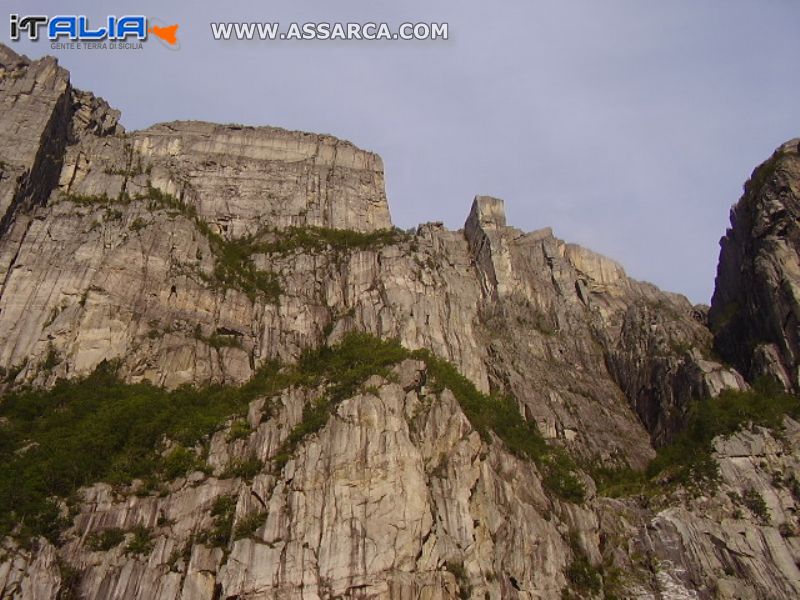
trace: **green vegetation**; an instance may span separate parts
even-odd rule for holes
[[[741,499],[743,504],[757,517],[764,523],[768,523],[770,519],[769,510],[763,497],[759,492],[751,488],[749,488],[743,492]]]
[[[211,514],[213,521],[213,525],[210,531],[204,532],[198,536],[198,542],[214,547],[224,547],[228,544],[231,534],[237,500],[235,496],[231,495],[217,497],[212,507]]]
[[[0,367],[0,378],[1,376],[4,383],[13,383],[19,374],[20,374],[27,364],[27,358],[22,362],[7,369]]]
[[[209,336],[203,335],[200,325],[197,325],[194,332],[194,337],[199,340],[216,349],[232,347],[233,348],[241,348],[242,346],[241,335],[214,333]]]
[[[597,495],[614,498],[634,496],[651,496],[663,491],[663,488],[652,482],[645,472],[627,467],[623,468],[615,468],[602,466],[596,464],[585,466],[597,487]]]
[[[105,196],[97,196],[69,194],[63,196],[63,200],[84,206],[106,206],[106,219],[119,220],[123,216],[120,211],[109,207],[113,204],[126,204],[132,201],[146,201],[150,210],[168,210],[183,216],[192,222],[196,228],[208,241],[215,258],[215,267],[212,275],[198,274],[206,284],[224,289],[231,288],[241,290],[253,301],[257,298],[262,298],[269,302],[276,303],[281,293],[281,288],[277,275],[271,272],[258,269],[252,261],[252,255],[258,251],[253,236],[236,240],[227,240],[221,236],[197,215],[196,208],[171,195],[149,185],[147,194],[132,199],[123,193],[116,199]],[[129,227],[136,232],[146,225],[141,219],[135,219]]]
[[[670,337],[668,340],[668,347],[672,354],[684,356],[690,353],[695,346],[692,342],[687,340],[677,339]]]
[[[106,194],[100,195],[68,194],[61,196],[64,201],[83,206],[107,206],[118,201],[117,199],[109,198]]]
[[[266,512],[261,512],[248,515],[241,519],[234,529],[233,538],[235,540],[253,536],[259,528],[265,524],[267,516]]]
[[[299,361],[293,380],[294,384],[310,387],[326,384],[325,395],[304,408],[302,421],[294,428],[274,459],[274,468],[279,472],[305,437],[319,431],[325,424],[338,403],[359,391],[362,383],[372,375],[390,376],[390,367],[408,357],[410,353],[395,341],[382,341],[368,334],[350,333],[340,344],[304,354]]]
[[[160,474],[165,480],[171,480],[184,475],[189,472],[198,471],[208,472],[209,468],[206,462],[198,457],[195,452],[179,444],[167,453],[161,461]]]
[[[274,241],[262,243],[257,246],[258,251],[268,254],[275,254],[286,255],[298,250],[311,253],[332,252],[338,256],[343,253],[355,250],[372,250],[385,246],[399,243],[407,239],[408,235],[398,228],[378,230],[371,232],[362,232],[351,230],[335,229],[311,226],[291,227],[274,232],[275,237]]]
[[[235,460],[229,464],[225,470],[221,475],[222,478],[229,478],[238,477],[249,481],[253,479],[258,473],[262,471],[264,467],[264,463],[260,460],[253,456],[239,460]]]
[[[171,195],[149,185],[147,196],[141,198],[149,201],[150,210],[165,209],[173,210],[192,221],[197,229],[208,241],[215,258],[213,277],[204,277],[205,283],[226,288],[233,288],[242,291],[252,300],[261,297],[270,302],[277,302],[281,293],[281,288],[277,277],[273,272],[260,270],[254,264],[251,257],[257,250],[254,239],[250,237],[233,240],[227,240],[221,236],[197,215],[196,208]]]
[[[231,442],[240,439],[244,439],[248,437],[252,431],[248,422],[242,419],[238,419],[232,423],[230,429],[226,438],[228,442]]]
[[[78,488],[100,481],[123,486],[138,478],[144,482],[136,494],[167,493],[163,483],[194,470],[207,470],[201,451],[209,436],[235,416],[244,415],[250,402],[260,397],[273,397],[291,385],[320,389],[320,397],[305,408],[302,421],[295,427],[273,461],[273,467],[280,470],[306,437],[322,429],[338,403],[362,390],[367,379],[375,374],[391,379],[391,366],[410,356],[425,359],[435,389],[451,388],[475,428],[487,441],[493,431],[516,456],[533,459],[543,473],[545,486],[561,497],[577,503],[583,498],[583,487],[575,475],[573,463],[562,449],[548,447],[534,424],[525,421],[511,400],[482,394],[451,365],[425,351],[408,352],[395,341],[383,341],[367,334],[351,333],[335,346],[305,352],[295,366],[280,369],[276,363],[267,363],[246,383],[239,386],[212,385],[200,389],[186,386],[170,391],[146,383],[124,384],[117,378],[114,364],[103,362],[89,377],[56,383],[51,389],[19,389],[4,396],[0,408],[0,536],[12,534],[22,540],[41,535],[57,543],[61,528],[69,524],[63,504]],[[251,479],[265,467],[255,456],[231,463],[224,476]],[[243,435],[244,425],[233,427],[229,435]],[[169,452],[164,453],[164,439],[169,442]],[[264,413],[274,410],[268,401]]]
[[[126,546],[125,549],[125,554],[137,556],[140,555],[148,555],[152,550],[154,545],[150,530],[143,526],[136,526],[131,532],[133,536]]]
[[[790,473],[785,476],[783,482],[790,492],[792,496],[795,501],[800,503],[800,482],[796,477],[794,473]]]
[[[574,462],[563,449],[548,445],[535,424],[524,419],[512,399],[507,397],[491,396],[482,393],[450,363],[436,357],[426,350],[420,350],[413,353],[414,357],[425,360],[433,384],[432,389],[437,392],[447,388],[452,391],[473,426],[487,442],[491,439],[490,432],[494,432],[505,444],[509,451],[519,457],[533,460],[542,472],[544,486],[559,497],[574,503],[583,502],[585,495],[585,488],[576,475],[577,467]]]
[[[107,551],[121,544],[125,538],[125,534],[124,530],[117,528],[111,528],[99,532],[95,532],[88,535],[85,542],[86,547],[92,551]]]
[[[140,156],[135,164],[131,163],[130,167],[123,168],[115,167],[107,167],[102,171],[108,175],[117,175],[129,178],[144,174],[150,174],[152,170],[152,165],[148,165],[146,168],[143,166],[142,157]]]
[[[711,443],[715,437],[730,435],[749,424],[758,425],[773,429],[780,429],[784,415],[796,417],[800,414],[800,399],[785,393],[772,380],[760,380],[750,391],[724,391],[718,397],[695,403],[691,409],[686,427],[670,444],[660,449],[657,456],[647,468],[647,474],[652,477],[667,472],[671,480],[686,484],[715,483],[718,477],[717,466],[711,455],[712,449]]]
[[[598,595],[603,587],[602,571],[591,564],[588,557],[579,544],[575,535],[571,533],[570,542],[573,558],[565,572],[569,584],[562,592],[563,600],[581,599]]]
[[[147,201],[149,210],[167,210],[186,217],[208,241],[216,262],[212,274],[197,273],[198,277],[208,285],[222,289],[232,288],[242,291],[254,302],[258,297],[277,304],[282,291],[278,276],[273,272],[257,268],[252,257],[257,254],[272,254],[285,255],[299,249],[310,252],[331,252],[337,261],[347,251],[373,249],[401,242],[408,236],[398,228],[367,232],[316,227],[293,227],[232,240],[225,239],[198,215],[195,207],[150,185],[145,195],[132,198],[122,194],[116,199],[103,196],[68,194],[63,196],[63,200],[84,206],[101,206],[106,208],[106,220],[120,220],[123,215],[119,210],[110,208],[114,204],[126,204],[132,201]],[[133,231],[138,231],[147,225],[143,218],[135,218],[129,227]],[[219,343],[219,348],[235,342],[230,339],[221,338],[213,340]],[[262,241],[266,233],[273,233],[271,241]],[[113,174],[129,175],[127,171],[114,171]]]
[[[196,539],[194,535],[190,535],[188,539],[184,543],[182,547],[175,547],[170,554],[167,560],[167,564],[171,572],[179,572],[183,562],[184,569],[190,560],[192,548]]]
[[[58,353],[52,343],[48,347],[48,351],[46,356],[42,364],[42,369],[47,372],[52,371],[61,361]]]
[[[39,534],[55,541],[63,523],[55,497],[65,498],[78,488],[100,480],[124,485],[135,479],[167,479],[204,466],[190,449],[222,425],[232,414],[241,413],[256,397],[272,394],[287,384],[275,364],[267,364],[249,382],[238,387],[216,385],[200,389],[184,387],[169,391],[147,384],[124,384],[116,377],[113,365],[103,362],[94,373],[83,379],[59,382],[50,390],[20,390],[6,396],[0,406],[0,416],[9,420],[0,429],[0,535],[16,532],[22,539]],[[157,450],[164,436],[181,444],[164,457]]]
[[[78,600],[82,597],[79,592],[81,577],[81,571],[74,567],[58,556],[56,560],[61,582],[56,598],[58,600]]]
[[[464,566],[462,562],[448,561],[446,564],[446,570],[454,575],[458,589],[458,598],[462,600],[467,600],[472,597],[472,586],[470,582]]]
[[[800,414],[800,399],[783,391],[777,383],[769,379],[763,379],[756,382],[752,389],[745,391],[726,390],[717,397],[694,403],[690,409],[686,427],[672,442],[658,449],[656,458],[652,460],[644,472],[627,469],[618,470],[598,468],[592,470],[592,475],[598,485],[598,493],[608,496],[643,495],[655,495],[664,491],[663,483],[677,484],[699,492],[713,489],[719,479],[718,466],[712,455],[712,442],[715,437],[731,435],[743,427],[750,425],[757,425],[776,430],[781,428],[784,414],[796,419]]]
[[[334,406],[329,400],[322,398],[304,407],[302,421],[297,425],[293,429],[274,458],[274,468],[276,472],[280,472],[294,453],[296,449],[306,437],[318,431],[324,427],[333,411]]]

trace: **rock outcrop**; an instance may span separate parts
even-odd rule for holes
[[[25,385],[42,388],[87,375],[105,361],[114,361],[123,380],[176,388],[184,384],[242,384],[270,360],[291,364],[306,350],[334,344],[355,330],[424,350],[452,363],[478,390],[509,396],[549,443],[576,459],[587,498],[583,505],[552,494],[542,470],[495,436],[481,435],[450,388],[430,389],[426,363],[408,358],[337,405],[326,424],[283,457],[286,441],[321,391],[299,385],[250,403],[245,436],[232,435],[233,420],[207,440],[207,469],[165,483],[160,493],[99,483],[85,489],[58,547],[41,538],[27,548],[8,538],[0,555],[0,597],[33,599],[54,597],[216,599],[372,597],[399,598],[554,598],[580,584],[585,595],[650,598],[793,597],[799,592],[796,500],[784,482],[798,467],[798,425],[788,419],[784,438],[758,428],[716,442],[722,482],[718,491],[657,506],[638,500],[597,497],[590,468],[642,468],[684,425],[691,402],[748,386],[738,371],[715,358],[713,346],[751,377],[753,360],[723,352],[746,325],[719,327],[719,303],[749,292],[740,267],[719,267],[728,291],[718,291],[710,315],[717,338],[706,325],[706,311],[681,296],[629,278],[619,263],[555,237],[549,228],[527,233],[508,226],[502,200],[476,196],[462,231],[429,222],[408,233],[391,228],[380,157],[332,137],[265,128],[178,121],[126,133],[109,104],[71,86],[68,73],[50,58],[30,62],[0,45],[0,361],[7,389]],[[792,322],[782,315],[770,355],[794,382]],[[149,534],[139,553],[124,552],[124,543],[100,550],[89,541],[106,530],[125,531],[129,543],[139,527]],[[775,275],[746,318],[792,306]],[[734,499],[746,483],[762,495],[769,508],[768,520],[745,513]],[[786,167],[769,176],[776,181],[768,197],[784,203],[799,179]],[[263,466],[251,477],[232,476],[227,467],[251,456]],[[229,512],[225,540],[209,541],[224,504]],[[793,245],[773,262],[788,273],[798,258]],[[766,318],[745,334],[754,340],[774,324]],[[580,575],[592,569],[604,573],[600,587]],[[735,246],[741,265],[752,258],[752,247]]]
[[[777,379],[789,390],[800,391],[800,278],[800,225],[800,140],[796,139],[782,145],[771,158],[757,168],[745,186],[744,195],[731,211],[731,226],[722,240],[716,285],[709,316],[718,352],[750,379],[766,375]]]

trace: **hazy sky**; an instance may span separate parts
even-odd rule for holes
[[[101,95],[123,112],[123,123],[129,130],[176,118],[273,125],[336,135],[383,156],[392,218],[401,228],[439,219],[452,228],[461,228],[475,193],[504,197],[509,223],[527,231],[551,225],[558,237],[590,247],[620,261],[633,276],[688,295],[694,302],[708,302],[713,288],[719,240],[728,223],[728,212],[753,168],[785,140],[800,136],[800,3],[796,0],[521,0],[494,2],[467,0],[299,0],[72,2],[4,1],[10,10],[26,14],[72,12],[98,18],[111,14],[143,14],[179,25],[180,50],[172,52],[151,40],[141,52],[50,50],[48,43],[12,45],[33,58],[52,52],[72,73],[73,84]],[[234,20],[291,22],[322,21],[448,21],[451,39],[437,42],[291,41],[218,42],[211,39],[209,22]],[[2,26],[4,43],[9,35],[7,23]]]

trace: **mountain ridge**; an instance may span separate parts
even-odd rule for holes
[[[799,464],[797,422],[753,422],[690,445],[698,404],[725,414],[725,406],[762,402],[756,376],[773,375],[790,390],[794,321],[764,319],[773,297],[754,305],[740,269],[722,267],[721,288],[747,308],[740,318],[762,321],[781,364],[755,373],[731,351],[740,335],[720,322],[720,299],[707,309],[628,276],[617,262],[555,237],[549,228],[526,233],[507,225],[502,200],[476,195],[461,231],[426,222],[410,233],[392,229],[380,157],[331,136],[179,120],[125,133],[107,102],[71,87],[68,73],[49,58],[29,62],[0,45],[0,336],[0,357],[6,396],[33,403],[24,389],[64,391],[112,365],[119,385],[171,390],[236,390],[255,383],[274,364],[285,374],[330,359],[338,368],[256,394],[190,444],[164,434],[153,450],[170,463],[152,480],[97,482],[79,487],[80,498],[52,500],[63,521],[53,538],[6,536],[0,568],[0,593],[17,599],[72,594],[86,598],[558,597],[791,597],[800,590],[794,474]],[[800,176],[786,144],[787,168],[758,170],[742,204],[793,206]],[[705,488],[682,478],[700,463],[637,480],[654,458],[682,448],[696,450],[718,465]],[[767,291],[793,279],[797,247],[776,255],[766,246],[780,274],[762,278]],[[603,494],[604,479],[625,476],[648,490],[616,499]],[[402,359],[368,370],[365,356],[382,356],[382,339],[406,348]],[[37,446],[7,447],[10,469],[38,456]],[[788,210],[771,212],[778,241]],[[336,387],[339,374],[352,372],[359,385]],[[28,428],[21,416],[8,414],[5,427]],[[349,352],[354,334],[372,341]]]

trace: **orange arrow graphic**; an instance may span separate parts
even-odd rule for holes
[[[160,27],[155,25],[149,29],[149,31],[169,44],[173,45],[177,43],[176,33],[179,25],[177,24],[165,27]]]

